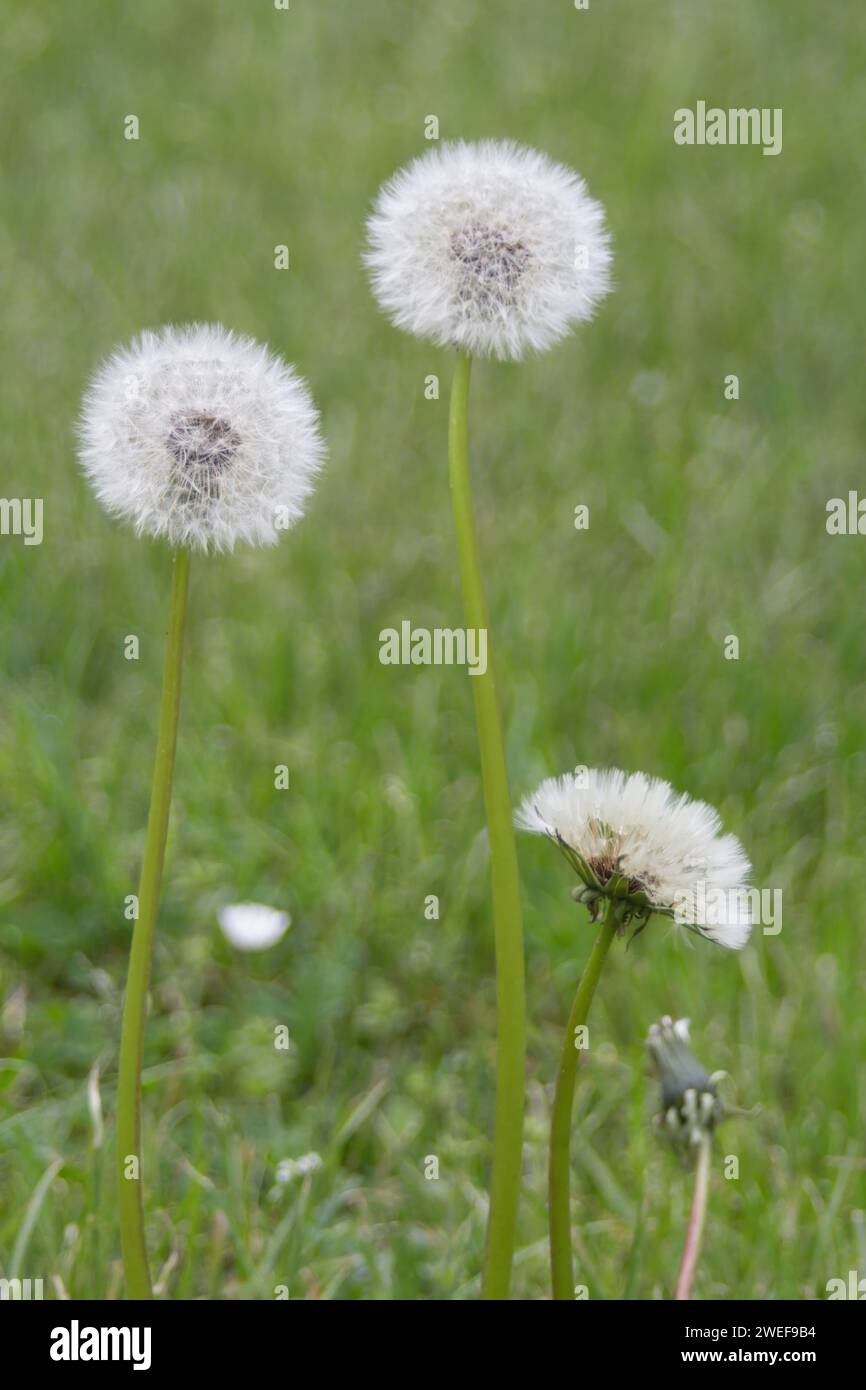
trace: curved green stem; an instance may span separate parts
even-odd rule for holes
[[[152,1292],[145,1239],[141,1171],[141,1076],[147,995],[169,817],[181,689],[182,661],[188,585],[189,553],[182,550],[175,553],[156,752],[138,905],[130,953],[120,1047],[117,1112],[118,1195],[121,1244],[128,1297],[135,1299],[150,1299]]]
[[[611,898],[604,922],[580,981],[570,1013],[557,1078],[551,1120],[549,1163],[549,1228],[553,1297],[557,1300],[573,1299],[574,1293],[570,1209],[570,1145],[573,1102],[579,1052],[575,1030],[585,1024],[605,960],[618,926],[615,902]]]
[[[689,1301],[691,1290],[701,1246],[708,1199],[711,1145],[711,1137],[709,1131],[702,1131],[696,1166],[693,1202],[674,1301]]]
[[[479,666],[471,677],[490,847],[496,968],[497,1019],[496,1097],[491,1188],[482,1294],[487,1299],[506,1299],[509,1294],[521,1176],[525,1078],[525,995],[522,923],[518,866],[499,705],[495,682],[487,606],[482,580],[469,473],[468,440],[468,400],[471,359],[461,354],[457,361],[450,403],[449,432],[449,471],[466,625],[487,634],[487,664],[483,675]]]

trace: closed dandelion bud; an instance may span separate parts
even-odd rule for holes
[[[711,1135],[716,1125],[723,1117],[724,1109],[715,1084],[718,1077],[709,1075],[691,1050],[688,1019],[673,1020],[666,1015],[660,1022],[651,1026],[646,1044],[661,1083],[661,1109],[656,1122],[677,1146],[688,1149],[698,1147],[703,1139]]]

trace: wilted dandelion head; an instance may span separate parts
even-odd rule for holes
[[[601,205],[590,197],[580,176],[536,151],[508,142],[448,143],[415,160],[382,187],[369,222],[366,258],[377,300],[396,326],[442,346],[452,346],[473,355],[519,360],[530,350],[543,350],[565,337],[573,323],[589,318],[610,286],[611,253]]]
[[[746,944],[752,922],[751,901],[745,888],[752,868],[739,840],[733,834],[722,834],[719,815],[711,806],[676,792],[666,781],[640,773],[628,774],[617,769],[598,770],[581,767],[563,777],[547,779],[521,805],[515,818],[520,828],[551,837],[581,877],[585,889],[578,896],[595,905],[604,896],[622,897],[629,916],[644,920],[653,912],[665,913],[720,944],[737,950]]]
[[[101,504],[111,513],[132,522],[138,533],[166,537],[171,544],[199,550],[232,550],[236,543],[271,544],[300,518],[325,454],[318,414],[306,384],[292,368],[251,338],[240,337],[216,325],[192,325],[143,333],[127,347],[115,352],[97,372],[85,396],[80,427],[80,460]]]
[[[723,1116],[724,1108],[716,1090],[716,1082],[723,1073],[708,1074],[691,1050],[687,1018],[674,1021],[670,1016],[665,1016],[660,1023],[651,1025],[646,1043],[661,1084],[661,1110],[657,1120],[676,1144],[687,1146],[696,1146],[703,1136],[710,1133]]]

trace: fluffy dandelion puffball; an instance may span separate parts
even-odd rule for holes
[[[226,906],[218,914],[219,924],[227,940],[237,949],[244,951],[256,951],[268,949],[282,939],[289,927],[291,918],[288,913],[258,903],[240,903]]]
[[[737,836],[721,833],[720,816],[711,806],[676,792],[666,781],[639,773],[579,768],[573,773],[544,781],[521,805],[515,818],[521,829],[549,836],[558,845],[582,878],[590,896],[615,881],[637,910],[663,913],[722,945],[738,950],[747,942],[753,919],[752,900],[747,884],[752,868]]]
[[[204,551],[233,549],[236,543],[274,544],[302,515],[325,455],[318,414],[307,386],[294,369],[251,338],[237,336],[218,325],[192,325],[145,332],[109,358],[93,378],[85,398],[80,426],[80,462],[106,511],[131,522],[138,533],[165,537],[174,546]]]
[[[382,187],[368,224],[368,247],[365,258],[378,302],[397,327],[443,346],[452,346],[469,354],[517,360],[531,350],[544,350],[566,336],[573,324],[590,318],[599,300],[609,291],[612,259],[602,206],[589,195],[582,177],[538,152],[509,142],[448,143],[416,159]]]

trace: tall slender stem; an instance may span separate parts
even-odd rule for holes
[[[170,809],[181,688],[183,647],[188,589],[189,553],[181,549],[175,554],[154,770],[139,893],[138,912],[131,945],[120,1047],[117,1113],[118,1194],[121,1244],[128,1297],[135,1299],[150,1299],[152,1291],[145,1239],[141,1168],[141,1076],[147,995]]]
[[[551,1121],[549,1164],[549,1225],[552,1285],[554,1300],[573,1299],[574,1293],[570,1207],[570,1143],[574,1092],[579,1052],[575,1029],[585,1024],[606,957],[617,930],[616,903],[611,898],[606,916],[580,981],[569,1017],[557,1076]]]
[[[487,661],[485,673],[471,676],[490,849],[496,969],[497,1023],[496,1092],[492,1175],[482,1294],[487,1299],[505,1299],[509,1295],[521,1177],[525,1079],[525,994],[522,920],[517,856],[486,599],[482,580],[470,482],[468,444],[468,401],[471,359],[461,353],[457,361],[450,403],[449,432],[449,471],[466,625],[487,633]]]
[[[691,1290],[700,1250],[708,1201],[711,1143],[711,1137],[708,1131],[703,1131],[701,1137],[695,1172],[695,1183],[693,1201],[674,1301],[689,1301]]]

